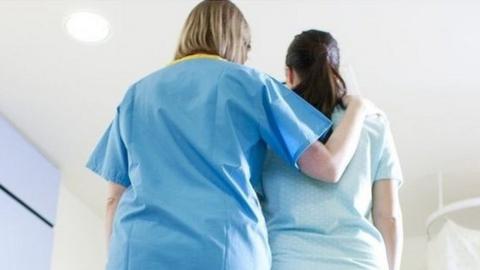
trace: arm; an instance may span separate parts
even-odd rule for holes
[[[332,183],[338,182],[340,178],[354,154],[359,141],[364,118],[367,112],[365,101],[359,97],[351,98],[344,117],[331,136],[325,145],[316,142],[307,149],[299,159],[299,166],[302,172],[313,178]]]
[[[107,249],[108,249],[110,241],[112,230],[113,219],[118,205],[118,203],[122,195],[126,188],[123,186],[109,181],[108,186],[108,191],[106,207],[106,237]]]
[[[385,179],[380,181],[376,181],[373,187],[373,206],[372,213],[374,225],[381,233],[385,243],[387,257],[389,265],[389,270],[399,270],[403,243],[403,233],[402,218],[398,194],[397,182],[389,179]]]

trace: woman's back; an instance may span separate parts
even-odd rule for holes
[[[372,197],[372,186],[376,180],[391,178],[400,180],[402,176],[390,133],[387,119],[383,116],[372,116],[365,120],[359,144],[355,154],[338,184],[330,184],[312,180],[299,172],[285,165],[283,161],[271,152],[267,154],[263,178],[263,207],[269,231],[269,237],[273,258],[272,270],[315,269],[361,269],[370,270],[387,269],[385,249],[381,235],[370,221]],[[333,125],[337,125],[345,112],[337,106],[332,117]]]
[[[264,270],[270,268],[270,254],[268,246],[266,226],[258,200],[253,187],[259,183],[267,143],[294,163],[302,151],[330,127],[330,122],[321,114],[275,80],[255,70],[207,54],[185,58],[140,80],[131,87],[119,107],[116,117],[93,153],[87,166],[104,178],[127,187],[120,201],[116,212],[110,244],[108,269],[199,269]],[[285,135],[290,139],[288,144],[283,144]]]
[[[247,152],[253,143],[259,140],[258,132],[252,129],[246,130],[238,129],[234,125],[248,125],[250,121],[249,114],[255,114],[256,106],[244,106],[247,101],[253,101],[254,90],[260,88],[257,84],[248,88],[233,84],[227,89],[221,86],[222,77],[236,74],[242,78],[241,66],[226,61],[209,59],[190,59],[169,66],[146,77],[132,86],[119,108],[118,119],[120,132],[128,158],[128,174],[130,188],[126,190],[119,204],[113,232],[110,253],[117,253],[118,262],[109,261],[109,269],[123,269],[126,259],[132,265],[143,265],[143,269],[170,269],[174,264],[177,269],[224,269],[225,265],[245,257],[251,258],[249,269],[267,269],[269,264],[264,221],[250,183],[250,177],[240,168],[262,163],[261,159],[249,156]],[[235,241],[236,246],[235,253],[230,254],[228,241]],[[255,79],[243,75],[242,83],[255,83]],[[131,250],[138,251],[131,257]]]

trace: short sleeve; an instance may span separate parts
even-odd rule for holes
[[[391,131],[389,126],[387,122],[384,131],[383,138],[383,142],[382,146],[380,150],[380,155],[378,164],[374,180],[376,181],[383,180],[393,180],[398,181],[399,187],[403,181],[403,177],[398,155],[396,149]]]
[[[120,117],[119,110],[117,107],[117,114],[101,138],[91,155],[86,166],[95,173],[109,181],[119,184],[125,187],[131,186],[130,180],[128,174],[128,159],[127,150],[120,131]]]
[[[298,160],[306,149],[313,143],[327,135],[332,126],[331,121],[324,115],[291,90],[287,88],[279,82],[270,77],[265,84],[262,99],[262,117],[260,117],[260,132],[263,139],[270,147],[272,150],[288,163],[298,168]]]

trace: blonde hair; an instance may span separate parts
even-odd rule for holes
[[[175,55],[175,60],[197,53],[202,53],[215,54],[227,60],[241,64],[245,62],[247,58],[247,54],[250,47],[250,30],[248,24],[243,15],[236,5],[227,0],[205,0],[196,6],[189,15],[184,25]]]

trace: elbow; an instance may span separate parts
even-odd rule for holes
[[[373,219],[375,224],[379,224],[380,226],[384,226],[395,227],[402,222],[402,219],[400,215],[391,214],[379,213],[373,214]]]
[[[320,143],[316,143],[309,148],[301,157],[298,164],[301,171],[311,177],[317,180],[329,183],[335,183],[339,182],[344,170],[337,165],[338,163],[333,157],[323,150],[325,148]]]
[[[338,183],[340,180],[342,175],[342,171],[333,164],[328,164],[330,165],[326,166],[322,176],[321,177],[325,182],[332,183]]]
[[[333,175],[331,179],[332,179],[331,182],[332,183],[337,183],[339,182],[341,178],[341,174],[337,174]]]
[[[113,209],[117,207],[115,206],[117,206],[120,199],[120,197],[118,196],[109,196],[108,198],[107,196],[106,205],[107,209]]]
[[[322,162],[324,163],[320,166],[316,165],[310,166],[304,166],[301,170],[308,175],[316,180],[328,183],[337,183],[340,181],[343,171],[341,170],[336,166],[335,166],[334,162],[326,161],[328,162]]]
[[[330,174],[329,179],[330,181],[328,182],[333,183],[338,183],[340,181],[342,174],[337,170],[333,170]]]
[[[345,170],[345,167],[341,166],[337,160],[332,156],[328,158],[324,159],[323,163],[322,178],[325,182],[332,183],[338,183],[341,179]]]
[[[125,187],[115,183],[110,183],[109,187],[108,185],[109,190],[107,194],[106,203],[107,209],[112,209],[116,208],[125,190]]]
[[[398,224],[399,220],[398,217],[392,216],[384,216],[378,217],[378,215],[375,219],[377,222],[385,224],[392,224],[390,225]]]

